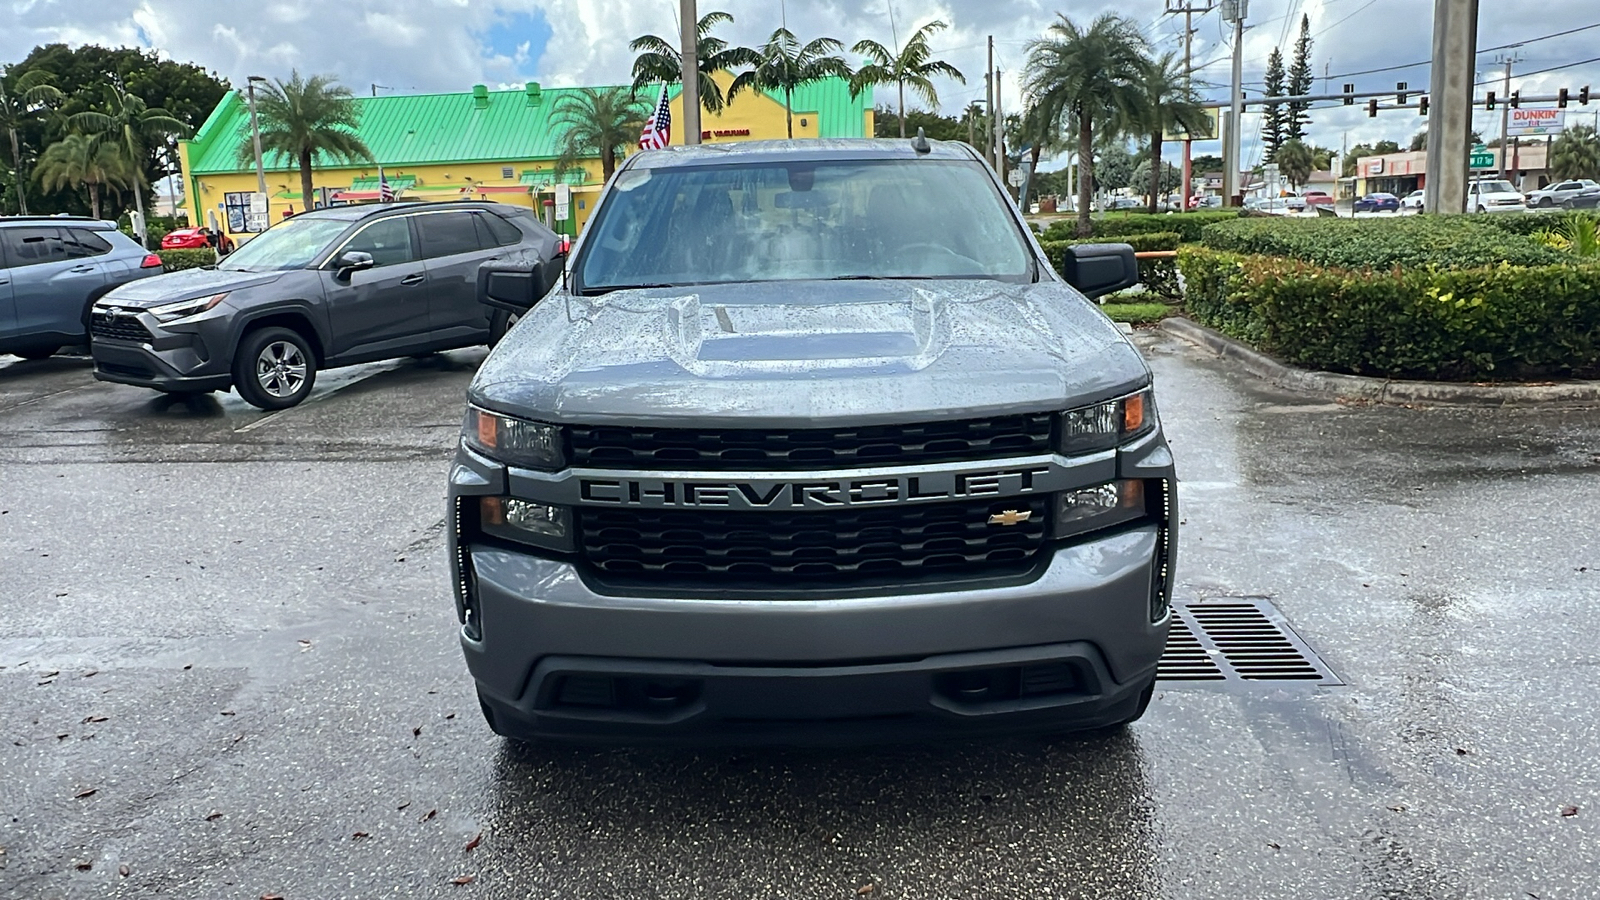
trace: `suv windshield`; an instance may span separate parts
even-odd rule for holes
[[[587,238],[575,272],[584,293],[635,287],[826,279],[963,278],[1035,281],[1034,258],[1021,230],[986,170],[975,162],[918,159],[822,162],[766,162],[749,164],[630,169],[621,173]]]
[[[351,224],[347,220],[324,218],[299,218],[286,220],[246,242],[219,264],[218,269],[246,271],[281,270],[307,267],[328,244]]]

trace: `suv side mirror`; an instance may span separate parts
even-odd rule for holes
[[[1062,275],[1066,281],[1091,300],[1133,286],[1139,282],[1138,264],[1133,249],[1129,244],[1089,244],[1069,247],[1064,260]]]
[[[348,281],[354,272],[375,268],[375,261],[370,253],[359,251],[348,251],[338,259],[335,277],[338,281]]]
[[[492,307],[518,313],[525,313],[539,301],[550,286],[546,281],[546,263],[520,258],[487,260],[478,269],[477,295],[479,302]]]

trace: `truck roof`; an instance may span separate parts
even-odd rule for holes
[[[960,142],[927,141],[928,152],[918,153],[911,139],[803,139],[735,142],[686,146],[670,146],[664,149],[644,151],[636,155],[637,165],[652,168],[730,164],[749,161],[764,161],[776,158],[809,161],[837,159],[914,159],[975,160],[976,156],[968,145]]]

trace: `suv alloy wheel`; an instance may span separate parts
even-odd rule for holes
[[[281,410],[297,405],[308,396],[314,385],[317,368],[316,357],[305,338],[288,328],[270,327],[249,332],[241,342],[234,356],[234,384],[241,397],[252,405],[265,410]]]

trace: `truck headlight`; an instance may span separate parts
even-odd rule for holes
[[[557,426],[520,419],[495,413],[472,406],[468,411],[463,431],[463,440],[473,449],[495,460],[513,466],[555,472],[564,466],[561,429]]]
[[[180,301],[151,308],[149,312],[159,321],[163,323],[171,322],[207,311],[213,308],[229,295],[227,291],[217,294]]]
[[[1120,480],[1092,487],[1057,494],[1055,522],[1056,537],[1070,537],[1137,520],[1147,515],[1144,481],[1139,480]]]
[[[479,498],[479,528],[483,534],[518,543],[527,544],[553,550],[564,551],[572,549],[572,510],[567,507],[542,504],[506,497],[491,496]]]
[[[1079,455],[1113,449],[1154,430],[1157,420],[1152,391],[1148,388],[1130,395],[1091,406],[1077,408],[1061,414],[1057,450],[1065,455]]]

